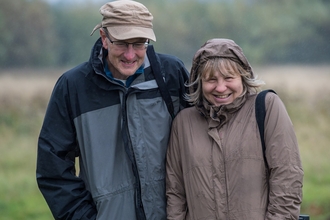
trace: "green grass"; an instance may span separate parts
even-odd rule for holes
[[[330,215],[330,168],[329,164],[330,152],[329,148],[330,138],[330,116],[329,112],[326,114],[322,113],[322,108],[316,106],[312,109],[309,109],[303,106],[293,106],[290,110],[297,134],[305,174],[304,178],[303,197],[302,212],[310,214],[313,220],[329,219]],[[299,114],[294,114],[294,112],[299,112]]]
[[[19,219],[30,220],[42,220],[53,219],[46,204],[37,187],[36,182],[36,175],[35,171],[37,138],[42,119],[41,115],[19,110],[15,111],[11,109],[3,110],[1,110],[0,125],[0,149],[1,153],[0,162],[0,193],[1,197],[0,202],[0,207],[1,219],[8,220],[15,220]]]
[[[27,79],[17,86],[17,80],[7,80],[0,76],[0,150],[1,154],[0,161],[0,206],[1,220],[15,220],[19,219],[30,220],[49,220],[53,218],[46,203],[37,187],[35,174],[37,141],[46,106],[55,78],[50,78],[50,83],[44,79],[40,81],[36,78]],[[330,220],[330,165],[329,161],[330,155],[330,89],[326,89],[319,84],[322,82],[329,83],[330,75],[329,67],[327,70],[329,74],[318,83],[308,87],[310,82],[308,73],[302,74],[304,69],[299,69],[300,76],[307,82],[299,82],[299,89],[293,88],[277,82],[278,75],[264,76],[270,84],[268,86],[276,90],[285,104],[292,120],[297,134],[305,175],[304,177],[303,198],[301,213],[310,215],[312,220]],[[283,81],[289,82],[295,79],[289,78]],[[16,83],[12,85],[7,85],[11,82]],[[20,91],[21,87],[25,90]]]

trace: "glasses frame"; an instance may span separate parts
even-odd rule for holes
[[[118,49],[123,50],[128,48],[130,44],[132,45],[133,49],[138,50],[143,50],[147,49],[147,48],[149,44],[149,39],[147,39],[147,41],[143,43],[144,42],[138,42],[130,43],[123,41],[112,41],[110,38],[110,36],[106,28],[103,28],[104,32],[105,32],[106,36],[112,45],[113,44],[115,47],[116,45]],[[144,44],[144,48],[140,48],[136,46],[138,45],[141,45]],[[126,48],[121,48],[121,46],[119,46],[119,44],[116,43],[120,43],[120,45],[123,45],[124,43],[125,47]]]

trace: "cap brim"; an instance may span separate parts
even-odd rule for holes
[[[156,42],[156,38],[154,33],[152,29],[148,28],[139,27],[125,26],[116,26],[114,27],[107,27],[108,30],[111,36],[118,40],[125,40],[135,38],[146,38]]]

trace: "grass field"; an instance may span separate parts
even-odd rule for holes
[[[0,207],[1,219],[6,220],[47,220],[53,219],[47,206],[36,185],[35,174],[37,139],[45,111],[46,106],[54,84],[62,70],[2,70],[0,74],[0,147],[1,154],[0,159]],[[292,120],[297,134],[305,175],[304,180],[302,213],[311,215],[311,220],[330,220],[330,165],[329,161],[330,155],[330,87],[330,66],[321,66],[317,67],[309,66],[273,66],[255,68],[254,72],[268,84],[263,88],[271,88],[277,91],[287,108]]]

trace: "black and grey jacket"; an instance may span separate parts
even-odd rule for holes
[[[56,219],[68,219],[133,220],[138,219],[157,220],[166,219],[165,176],[165,158],[172,119],[162,98],[150,66],[149,60],[146,55],[144,73],[138,76],[128,88],[106,77],[102,61],[99,57],[102,46],[100,38],[92,50],[90,60],[64,73],[57,82],[52,93],[38,141],[37,176],[38,185]],[[182,95],[186,92],[184,84],[188,78],[188,73],[183,64],[179,59],[173,56],[161,54],[156,54],[157,60],[165,74],[163,77],[172,98],[175,114],[187,105]],[[79,178],[75,174],[75,168],[74,155],[79,150]]]

